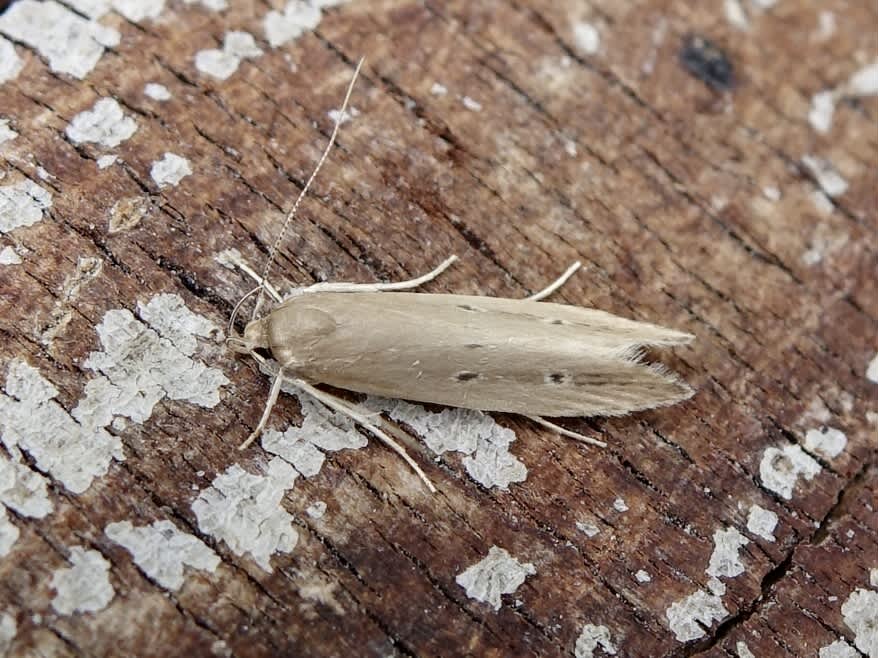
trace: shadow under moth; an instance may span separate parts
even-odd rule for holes
[[[545,417],[616,416],[676,403],[693,395],[691,387],[663,367],[642,362],[644,348],[677,346],[690,342],[694,336],[657,325],[625,319],[603,311],[540,301],[557,290],[580,266],[576,263],[546,289],[525,299],[403,292],[432,280],[457,259],[453,255],[430,273],[412,280],[395,283],[320,283],[295,289],[285,300],[267,283],[267,276],[285,231],[335,142],[362,60],[354,73],[325,151],[288,215],[256,287],[241,299],[232,315],[228,343],[233,350],[251,355],[274,371],[274,382],[260,423],[240,448],[246,448],[263,431],[284,381],[310,394],[332,410],[343,413],[397,452],[434,492],[430,479],[391,435],[401,430],[373,413],[315,386],[319,383],[359,393],[481,410],[520,414],[573,439],[597,445],[602,443],[547,421]],[[258,297],[250,320],[241,336],[230,331],[241,304],[254,293]],[[257,318],[263,293],[267,293],[278,303],[266,316]]]

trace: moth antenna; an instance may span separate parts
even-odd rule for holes
[[[265,282],[275,259],[278,250],[287,230],[295,215],[300,204],[310,188],[318,173],[321,169],[335,143],[341,124],[344,120],[353,88],[365,59],[361,57],[356,67],[348,87],[340,110],[336,116],[333,129],[327,145],[305,185],[302,189],[293,205],[286,215],[281,229],[270,250],[268,259],[261,275],[261,280]],[[261,304],[263,291],[261,286],[250,319],[255,319]]]
[[[243,296],[241,298],[236,304],[230,317],[227,330],[227,336],[232,336],[234,329],[234,323],[242,305],[247,299],[261,290],[262,286],[260,285],[250,291]]]

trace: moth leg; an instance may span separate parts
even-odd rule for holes
[[[436,278],[458,259],[455,254],[446,259],[435,269],[419,277],[404,281],[393,283],[373,283],[369,284],[357,283],[346,283],[324,282],[315,284],[299,289],[298,293],[325,292],[368,292],[405,290],[415,288]]]
[[[578,441],[584,443],[597,446],[602,448],[607,447],[606,443],[586,436],[567,429],[549,421],[539,416],[532,416],[528,415],[527,418],[540,425],[556,432],[564,436]]]
[[[354,422],[370,432],[404,460],[420,478],[425,484],[431,493],[435,493],[436,489],[427,476],[420,467],[408,454],[403,447],[371,422],[369,418],[355,407],[350,405],[345,401],[332,394],[325,392],[300,379],[290,379],[289,381],[331,409],[347,416]]]
[[[243,443],[239,445],[238,450],[243,450],[250,446],[260,435],[264,429],[269,419],[271,412],[277,401],[284,379],[283,368],[280,368],[275,376],[267,403],[262,416],[257,426],[254,430]]]
[[[556,280],[544,289],[536,293],[525,298],[526,300],[533,301],[538,301],[544,299],[556,291],[569,280],[572,275],[581,268],[581,263],[576,261]]]

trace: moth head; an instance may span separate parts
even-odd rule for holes
[[[263,350],[269,347],[267,335],[266,334],[265,324],[261,319],[249,322],[244,331],[243,335],[234,335],[229,337],[226,342],[229,348],[238,353],[251,354],[258,350]]]

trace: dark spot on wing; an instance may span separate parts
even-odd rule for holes
[[[475,343],[468,343],[470,344],[465,344],[464,347],[470,349],[479,349],[485,347],[483,344]]]
[[[733,65],[724,51],[712,42],[697,35],[688,35],[685,39],[679,54],[679,60],[684,69],[690,74],[716,91],[728,91],[734,86],[735,82]]]
[[[564,320],[556,319],[555,319],[551,321],[550,324],[555,325],[562,325],[566,324]]]
[[[459,309],[471,312],[477,312],[481,310],[477,308],[469,305],[463,304],[459,305],[458,306]]]
[[[455,377],[458,381],[464,382],[465,381],[470,381],[478,378],[479,374],[475,372],[469,371],[463,371],[456,374]]]
[[[549,384],[558,385],[564,384],[569,382],[571,377],[566,373],[559,373],[550,373],[545,376],[545,382]]]

